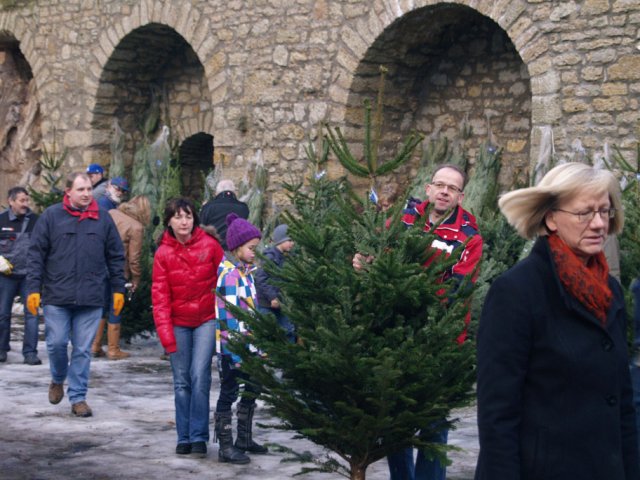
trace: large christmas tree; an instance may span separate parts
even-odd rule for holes
[[[457,344],[456,339],[463,329],[471,289],[440,282],[442,273],[453,261],[437,255],[426,268],[423,263],[434,253],[429,247],[434,237],[417,229],[406,229],[399,220],[400,204],[391,212],[382,213],[372,203],[353,194],[346,179],[330,180],[317,168],[306,185],[287,185],[295,209],[286,218],[297,251],[279,271],[269,264],[264,266],[277,280],[283,294],[283,309],[296,327],[300,342],[291,344],[273,316],[233,309],[235,313],[247,322],[253,332],[249,340],[264,354],[257,357],[246,349],[246,338],[235,337],[231,345],[243,358],[242,369],[263,387],[262,397],[273,415],[282,421],[275,427],[292,430],[333,452],[344,461],[327,462],[324,467],[356,479],[364,479],[367,466],[393,452],[410,445],[418,446],[435,455],[444,455],[443,446],[424,443],[416,434],[420,430],[428,435],[431,429],[439,430],[452,409],[468,404],[472,396],[474,349],[472,343]],[[352,259],[357,251],[373,258],[362,271],[353,270]],[[385,225],[388,216],[394,220]]]

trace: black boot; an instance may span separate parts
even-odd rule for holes
[[[215,420],[215,434],[220,445],[218,453],[218,458],[220,462],[236,464],[246,464],[250,462],[250,458],[240,450],[234,447],[232,433],[232,412],[224,412],[220,413],[216,412],[214,416]]]
[[[267,448],[253,441],[252,436],[252,422],[255,409],[255,405],[249,406],[239,402],[237,409],[237,422],[238,432],[235,447],[243,451],[256,454],[264,454],[268,452]]]

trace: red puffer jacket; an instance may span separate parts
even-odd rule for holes
[[[197,226],[190,240],[183,245],[165,230],[159,247],[155,253],[152,277],[152,299],[154,320],[159,338],[166,352],[171,353],[176,352],[176,344],[173,326],[198,327],[207,321],[215,318],[215,289],[217,281],[217,268],[224,254],[219,242]]]

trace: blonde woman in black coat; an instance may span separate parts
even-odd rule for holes
[[[639,458],[626,338],[626,315],[621,287],[609,274],[602,248],[608,234],[622,231],[623,217],[618,182],[611,173],[578,163],[568,163],[553,168],[536,187],[521,189],[504,195],[499,202],[502,212],[524,238],[538,237],[530,255],[496,280],[491,287],[483,309],[478,332],[478,417],[480,452],[475,479],[480,480],[635,480],[640,478]]]

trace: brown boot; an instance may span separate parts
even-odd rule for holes
[[[72,414],[78,417],[88,417],[92,416],[92,410],[84,400],[79,402],[72,405]]]
[[[108,350],[107,355],[108,359],[113,360],[118,360],[126,358],[130,356],[130,354],[126,352],[121,351],[119,345],[121,324],[113,324],[109,323],[107,332],[108,342]]]
[[[106,323],[106,319],[101,319],[99,325],[98,329],[91,348],[92,352],[92,356],[96,358],[100,357],[104,357],[106,355],[102,347],[102,340],[104,332],[105,325]]]
[[[48,396],[50,404],[57,404],[61,401],[64,396],[64,391],[62,383],[58,384],[52,381],[49,386]]]

